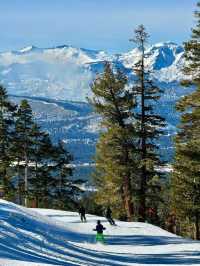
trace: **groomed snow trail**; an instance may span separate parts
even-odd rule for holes
[[[78,213],[72,212],[67,212],[54,210],[38,209],[28,209],[0,199],[0,266],[19,266],[23,265],[27,266],[62,265],[82,265],[95,266],[99,265],[114,266],[124,265],[151,266],[171,265],[176,266],[185,265],[183,266],[200,265],[200,242],[185,239],[169,233],[155,226],[144,223],[135,223],[117,222],[117,226],[110,226],[103,218],[91,215],[87,215],[87,223],[81,223]],[[95,243],[95,232],[91,230],[95,227],[97,219],[100,219],[106,228],[106,244],[104,245]]]

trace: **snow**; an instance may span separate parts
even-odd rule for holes
[[[166,42],[162,43],[158,43],[153,45],[146,49],[145,53],[147,57],[146,62],[146,66],[153,72],[153,76],[156,81],[169,83],[170,82],[179,81],[183,79],[183,75],[182,70],[184,62],[184,51],[183,47],[176,44],[172,42]],[[141,54],[139,50],[136,48],[131,51],[120,56],[120,61],[128,68],[132,68],[135,63],[137,63],[140,58]]]
[[[130,51],[116,55],[109,54],[104,51],[100,51],[78,48],[68,45],[64,45],[50,48],[40,48],[33,46],[29,46],[17,51],[0,52],[0,82],[7,88],[9,93],[14,95],[43,97],[60,100],[82,101],[86,101],[86,96],[91,94],[90,86],[96,74],[102,72],[104,62],[107,61],[111,62],[114,68],[121,68],[131,78],[133,78],[132,66],[140,59],[140,51],[136,48]],[[157,82],[163,82],[167,83],[174,82],[178,82],[183,78],[183,74],[181,70],[184,63],[183,47],[171,42],[165,42],[152,45],[147,48],[145,52],[148,57],[146,61],[147,66],[153,71],[153,76]]]
[[[41,50],[35,46],[31,45],[32,46],[28,46],[23,48],[19,51],[21,53],[28,53],[32,51],[36,51]],[[12,52],[17,54],[18,52],[16,51]]]
[[[185,265],[200,265],[200,260],[199,256],[200,244],[199,242],[186,239],[177,236],[150,224],[133,222],[131,223],[117,221],[117,226],[112,226],[107,223],[104,218],[91,215],[87,215],[87,223],[81,223],[79,216],[76,212],[69,212],[56,210],[38,209],[28,209],[0,199],[0,266],[10,266],[33,265],[37,266],[52,265],[96,265],[105,265],[109,266],[120,265],[151,266],[172,265],[176,266]],[[95,232],[92,230],[95,226],[97,218],[101,220],[106,229],[105,237],[107,241],[105,245],[95,243]]]

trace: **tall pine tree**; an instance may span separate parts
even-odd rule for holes
[[[195,16],[197,20],[197,25],[192,31],[192,35],[191,40],[185,43],[185,53],[186,65],[183,71],[188,78],[182,82],[182,85],[187,86],[192,86],[196,89],[192,93],[180,99],[180,100],[177,104],[177,110],[182,113],[177,135],[175,139],[175,159],[173,167],[172,184],[172,207],[177,216],[180,218],[181,227],[186,226],[186,220],[188,221],[187,228],[191,225],[195,224],[195,238],[200,240],[200,160],[200,9],[200,2],[197,3],[198,9],[195,13]]]
[[[135,133],[133,123],[134,118],[133,109],[136,106],[134,100],[131,94],[126,88],[127,82],[127,77],[119,71],[113,72],[111,65],[107,62],[105,65],[104,73],[96,78],[92,86],[93,97],[89,100],[97,113],[101,115],[102,119],[102,125],[104,130],[101,134],[97,145],[96,154],[96,170],[94,178],[97,189],[96,197],[97,202],[105,206],[110,205],[118,217],[126,217],[129,221],[133,219],[134,212],[133,197],[133,182],[136,165],[134,135]]]
[[[155,196],[155,190],[159,190],[158,181],[162,174],[158,170],[162,163],[158,151],[158,146],[156,142],[163,132],[162,127],[166,126],[164,118],[154,112],[154,107],[161,95],[162,91],[152,80],[146,62],[148,56],[145,52],[145,46],[149,37],[143,25],[140,25],[135,31],[135,35],[134,39],[131,39],[137,46],[140,52],[140,57],[137,63],[135,64],[133,69],[136,77],[132,90],[133,95],[137,98],[138,108],[139,110],[136,115],[137,125],[137,132],[139,144],[138,149],[139,158],[141,158],[138,174],[140,177],[140,181],[138,194],[139,206],[139,221],[146,221],[147,208],[152,206],[152,202]],[[158,182],[152,182],[156,178]]]
[[[26,207],[28,203],[28,183],[29,171],[31,167],[30,165],[32,156],[33,156],[34,144],[33,140],[32,135],[34,124],[32,110],[27,100],[22,100],[20,106],[19,106],[16,114],[15,131],[15,141],[14,145],[15,153],[15,157],[19,168],[23,169],[23,180],[19,180],[18,184],[22,185],[22,189],[20,190],[24,195],[24,203]]]
[[[7,197],[10,191],[11,182],[10,181],[9,169],[13,158],[12,159],[12,154],[11,150],[13,141],[14,133],[14,113],[16,109],[16,107],[8,100],[8,96],[6,90],[3,86],[0,86],[0,175],[1,183],[2,183],[5,195]]]
[[[33,126],[31,130],[31,143],[32,147],[31,158],[30,157],[31,163],[31,172],[29,175],[30,186],[29,187],[29,193],[28,193],[32,199],[35,203],[36,208],[40,206],[40,203],[44,197],[44,196],[41,192],[43,188],[42,187],[42,182],[46,175],[43,176],[44,172],[44,168],[47,169],[49,168],[45,166],[49,163],[50,163],[50,159],[52,156],[53,146],[48,134],[48,133],[41,131],[41,129],[37,124],[33,124]],[[49,181],[51,179],[49,174]]]

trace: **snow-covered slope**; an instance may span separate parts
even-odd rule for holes
[[[134,49],[126,53],[117,55],[110,55],[103,51],[95,51],[65,45],[53,48],[39,48],[32,46],[16,51],[6,52],[0,53],[0,83],[3,83],[11,94],[27,96],[36,96],[62,100],[85,101],[86,96],[90,94],[90,84],[96,74],[102,71],[103,67],[103,62],[106,60],[112,62],[113,66],[122,68],[128,76],[132,76],[132,72],[131,68],[138,59],[139,53],[138,49]],[[169,42],[152,45],[145,51],[148,56],[147,63],[150,69],[154,70],[154,78],[159,82],[178,82],[182,77],[181,70],[183,63],[183,47],[173,43]]]
[[[64,265],[68,266],[75,265],[99,266],[104,265],[110,266],[125,265],[139,266],[172,265],[176,266],[181,265],[200,265],[199,251],[200,249],[200,243],[191,240],[187,240],[172,234],[152,225],[143,223],[129,223],[117,221],[117,226],[112,227],[102,218],[91,215],[87,215],[87,223],[81,223],[77,213],[52,210],[38,209],[27,209],[0,199],[0,266],[37,265]],[[92,230],[95,226],[97,218],[101,220],[106,229],[105,237],[107,241],[105,245],[95,243],[95,232]]]

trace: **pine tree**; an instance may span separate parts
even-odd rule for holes
[[[15,131],[14,150],[15,148],[15,158],[18,163],[18,165],[17,165],[19,169],[23,169],[24,174],[23,175],[23,181],[21,180],[17,183],[21,184],[19,185],[23,184],[23,188],[21,189],[20,187],[20,191],[23,191],[24,197],[24,203],[26,207],[28,203],[28,178],[30,174],[29,171],[31,168],[30,164],[31,162],[31,158],[33,154],[33,145],[34,145],[32,137],[32,133],[34,125],[32,110],[27,100],[22,100],[20,106],[19,106],[16,114]]]
[[[17,107],[13,105],[8,101],[6,92],[4,88],[0,86],[0,135],[1,133],[0,146],[1,151],[0,158],[0,173],[6,196],[10,191],[10,185],[17,192],[15,196],[18,196],[18,200],[19,204],[25,204],[27,207],[29,203],[28,199],[33,201],[34,199],[36,207],[49,207],[55,205],[57,201],[72,200],[80,190],[76,184],[68,177],[72,174],[72,170],[68,164],[72,158],[61,143],[56,147],[52,142],[48,133],[41,130],[40,126],[35,123],[31,107],[27,100],[22,100],[20,106]],[[10,183],[8,177],[13,177]]]
[[[12,160],[12,156],[11,149],[13,140],[14,132],[14,114],[16,107],[8,100],[8,96],[6,90],[3,86],[0,86],[0,176],[1,182],[3,186],[5,197],[7,197],[10,191],[11,183],[9,179],[10,179],[9,170]]]
[[[158,183],[152,182],[155,178],[159,179],[162,174],[158,170],[162,163],[159,156],[158,151],[158,146],[156,142],[162,133],[163,135],[163,127],[165,126],[165,122],[164,118],[154,112],[154,106],[159,99],[161,95],[162,91],[159,87],[155,85],[151,78],[150,72],[147,66],[146,61],[148,55],[145,54],[145,46],[148,40],[148,35],[143,25],[140,25],[135,31],[135,38],[130,40],[137,45],[140,52],[140,57],[139,61],[135,64],[133,69],[136,76],[136,80],[132,89],[132,93],[137,99],[139,111],[138,111],[136,116],[137,124],[137,131],[139,143],[138,151],[139,153],[139,157],[141,158],[138,175],[140,175],[140,181],[138,197],[139,199],[139,221],[146,221],[147,208],[151,206],[152,201],[155,196],[155,191],[156,189],[160,190]]]
[[[68,152],[64,146],[64,144],[60,141],[56,147],[55,146],[54,163],[55,166],[54,171],[56,172],[55,181],[55,191],[54,189],[55,206],[60,209],[73,208],[76,204],[77,197],[81,194],[81,190],[79,186],[83,183],[83,180],[72,180],[72,176],[73,172],[72,166],[70,166],[70,164],[73,158],[71,154]]]
[[[126,88],[127,82],[127,77],[117,69],[116,73],[113,72],[110,64],[106,62],[105,66],[104,73],[96,78],[92,86],[93,97],[89,100],[96,112],[100,114],[102,118],[102,125],[105,131],[101,133],[97,146],[96,155],[96,171],[94,177],[95,183],[98,191],[96,197],[98,203],[105,205],[110,205],[113,209],[118,217],[126,216],[129,221],[133,219],[134,212],[133,199],[133,182],[136,165],[134,135],[135,133],[133,123],[134,118],[133,109],[135,105],[134,99],[130,93]]]
[[[38,126],[34,126],[34,130],[32,132],[33,149],[33,153],[31,157],[31,162],[34,166],[32,170],[31,175],[29,178],[29,194],[34,200],[35,198],[36,207],[47,207],[45,208],[54,207],[59,208],[66,209],[66,207],[71,207],[74,203],[73,199],[79,194],[80,190],[73,180],[70,178],[72,175],[72,167],[69,165],[72,159],[71,154],[66,150],[61,142],[57,145],[53,145],[49,136],[48,133],[42,132]]]
[[[35,207],[38,208],[39,206],[39,202],[41,201],[42,197],[41,188],[44,170],[44,165],[48,164],[50,155],[53,149],[52,146],[48,133],[41,131],[41,129],[37,124],[33,124],[33,126],[31,130],[31,137],[32,141],[31,146],[32,144],[31,163],[32,167],[31,169],[31,173],[29,176],[29,184],[30,182],[29,190],[29,194],[31,197],[35,202]]]
[[[47,208],[52,207],[51,201],[52,199],[52,192],[54,188],[55,184],[54,175],[53,176],[54,168],[54,157],[55,149],[48,133],[41,131],[40,127],[36,124],[33,124],[30,135],[31,139],[30,159],[29,168],[29,178],[28,176],[29,184],[28,197],[35,201],[35,207],[45,207]]]
[[[191,40],[185,43],[185,53],[186,65],[183,71],[188,78],[182,82],[182,85],[187,86],[192,86],[196,89],[192,93],[180,99],[177,105],[177,109],[181,114],[181,120],[178,129],[178,133],[175,139],[175,159],[173,167],[172,184],[172,207],[176,214],[180,219],[180,220],[183,229],[184,225],[184,221],[188,221],[187,228],[194,223],[196,231],[195,235],[196,239],[200,239],[200,160],[200,87],[200,11],[199,9],[194,13],[197,20],[197,25],[192,31],[192,36]],[[200,7],[200,1],[196,6]],[[185,230],[187,233],[188,229]]]

